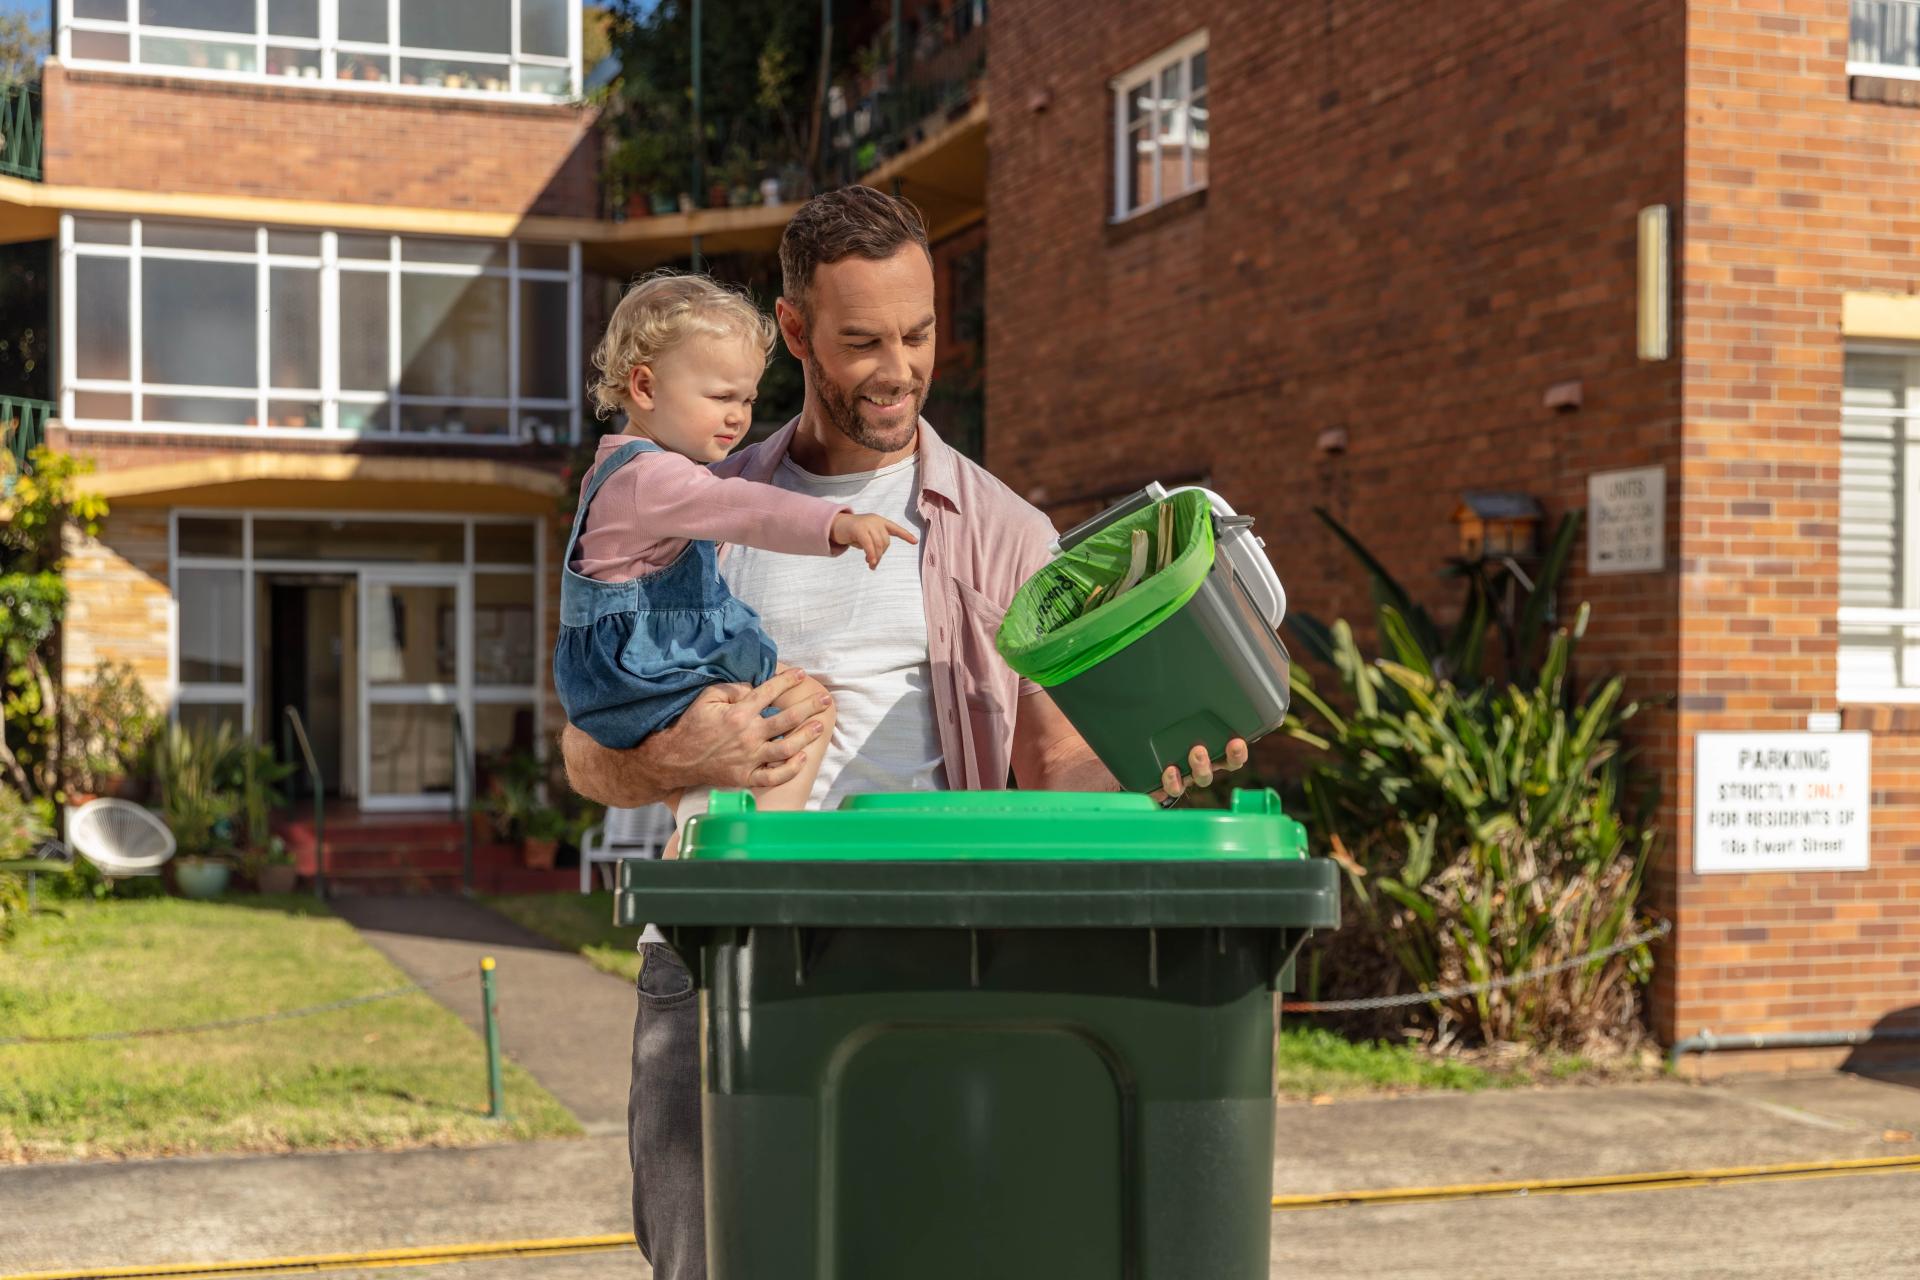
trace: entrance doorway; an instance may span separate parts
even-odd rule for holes
[[[357,647],[353,622],[357,605],[354,576],[342,574],[262,574],[255,599],[264,613],[257,630],[263,639],[264,692],[267,700],[259,710],[260,723],[272,729],[266,736],[283,762],[296,768],[285,787],[291,799],[307,799],[312,785],[286,722],[286,708],[298,711],[330,796],[355,796],[356,753],[350,749],[357,737]]]

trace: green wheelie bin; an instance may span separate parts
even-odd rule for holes
[[[1144,795],[992,792],[858,796],[829,813],[756,812],[745,793],[715,793],[710,811],[689,824],[679,861],[622,863],[618,919],[659,925],[687,960],[700,992],[709,1274],[721,1280],[1265,1280],[1269,1263],[1275,991],[1289,986],[1292,958],[1311,930],[1338,925],[1337,867],[1306,855],[1304,833],[1270,791],[1236,791],[1227,810],[1161,810]]]

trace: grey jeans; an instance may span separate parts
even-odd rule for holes
[[[674,949],[663,943],[646,943],[641,946],[642,967],[637,984],[638,1007],[634,1030],[628,1116],[634,1230],[639,1247],[653,1266],[656,1280],[707,1280],[699,1063],[699,1005],[691,976]]]

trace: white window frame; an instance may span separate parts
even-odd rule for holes
[[[398,43],[400,0],[388,0],[389,43],[373,44],[338,40],[338,0],[318,0],[319,37],[274,36],[267,33],[267,0],[256,0],[256,32],[249,34],[144,25],[140,20],[139,0],[128,0],[127,21],[73,17],[72,0],[58,0],[57,52],[63,65],[91,70],[148,75],[160,74],[240,83],[473,100],[536,103],[566,102],[579,98],[582,82],[581,0],[569,0],[568,53],[562,57],[521,53],[521,1],[510,0],[510,51],[504,54],[418,48]],[[237,71],[143,62],[139,58],[142,37],[146,35],[253,47],[257,71]],[[511,87],[506,91],[402,84],[399,77],[403,59],[422,58],[503,66]],[[77,31],[127,36],[129,58],[126,62],[72,56],[72,34]],[[268,74],[265,70],[268,47],[318,51],[319,66],[316,78]],[[341,54],[385,56],[388,80],[373,82],[338,77]],[[522,67],[565,70],[567,90],[559,94],[521,90]]]
[[[172,435],[281,439],[429,441],[463,446],[525,443],[534,438],[525,423],[534,416],[564,423],[564,441],[577,442],[581,423],[581,251],[579,242],[569,243],[566,269],[535,269],[520,266],[521,241],[461,240],[457,243],[505,246],[505,267],[417,261],[403,258],[402,236],[389,235],[386,259],[341,259],[338,248],[340,231],[321,231],[317,257],[269,252],[269,227],[244,227],[255,236],[251,252],[151,248],[144,243],[147,220],[130,217],[128,244],[80,242],[75,237],[75,214],[60,218],[61,419],[73,431],[151,432]],[[149,260],[219,261],[257,266],[257,385],[251,388],[146,383],[143,377],[142,263]],[[401,394],[401,279],[407,275],[505,279],[508,293],[505,397],[442,397]],[[275,265],[317,270],[320,287],[321,386],[313,388],[272,387],[269,383],[269,271]],[[76,264],[81,257],[129,261],[129,378],[121,379],[80,378],[77,373],[78,347],[88,336],[78,330]],[[388,386],[380,391],[345,390],[340,386],[339,283],[342,273],[384,274],[388,281]],[[520,397],[520,286],[532,281],[567,285],[566,399]],[[320,404],[321,427],[236,426],[147,421],[144,400],[155,393],[250,402],[256,423],[268,423],[270,401],[294,401]],[[508,425],[504,433],[441,433],[400,430],[403,410],[417,405],[505,411]],[[78,418],[75,398],[80,391],[130,395],[132,411],[128,420]],[[339,427],[341,405],[386,405],[385,429],[350,430]],[[191,225],[172,219],[159,219],[165,225]],[[311,228],[288,228],[302,234],[316,234]]]
[[[1848,76],[1869,76],[1889,79],[1920,80],[1920,66],[1909,66],[1871,62],[1855,61],[1850,57],[1845,66]],[[1920,0],[1876,0],[1880,2],[1904,5],[1911,9],[1920,10]],[[1851,18],[1851,1],[1848,6],[1849,16],[1848,45],[1850,54],[1853,36]]]
[[[416,577],[457,583],[460,678],[444,701],[459,708],[469,751],[474,752],[475,707],[489,705],[531,706],[536,753],[544,750],[545,687],[540,647],[545,635],[547,551],[543,521],[530,517],[304,509],[180,508],[169,512],[168,543],[170,719],[177,722],[181,705],[240,703],[242,736],[264,742],[276,726],[256,724],[259,680],[256,627],[258,578],[261,573],[336,573],[355,577],[355,591],[363,591],[368,577]],[[457,524],[463,527],[464,557],[460,562],[426,565],[402,561],[261,558],[255,554],[254,524],[257,519]],[[185,682],[180,679],[179,589],[182,570],[233,570],[242,574],[242,681],[238,684]],[[532,579],[534,664],[529,684],[478,684],[473,671],[475,579],[479,575],[524,575]],[[240,556],[181,555],[178,529],[182,518],[239,520],[242,552]],[[371,747],[369,707],[373,702],[409,702],[415,686],[371,688],[364,668],[356,674],[358,709],[356,775],[365,800]],[[475,528],[486,524],[527,528],[533,538],[534,558],[531,564],[477,561]],[[438,807],[448,798],[429,795],[374,803],[374,807],[417,809]]]
[[[1108,81],[1113,117],[1113,190],[1109,221],[1117,225],[1209,186],[1209,180],[1194,181],[1194,155],[1190,137],[1186,139],[1182,184],[1178,191],[1159,191],[1162,175],[1159,156],[1164,140],[1157,118],[1166,105],[1157,96],[1162,73],[1170,68],[1178,68],[1181,89],[1173,113],[1176,130],[1185,138],[1193,94],[1190,63],[1194,55],[1209,49],[1209,32],[1204,28]],[[1155,152],[1154,175],[1155,191],[1137,207],[1127,205],[1128,176],[1134,160],[1128,125],[1128,103],[1131,92],[1144,82],[1151,86],[1156,98],[1156,118],[1149,130]],[[1212,79],[1210,67],[1206,97],[1210,110]]]
[[[1895,419],[1906,426],[1895,443],[1920,463],[1920,346],[1848,341],[1846,354],[1889,356],[1905,359],[1908,368],[1906,407],[1889,411],[1862,410],[1862,417]],[[1901,558],[1901,591],[1909,599],[1920,603],[1920,465],[1903,468],[1905,479],[1897,495],[1898,511],[1896,519]],[[1902,630],[1904,647],[1920,650],[1920,607],[1882,609],[1840,606],[1836,611],[1839,627],[1882,627]],[[1838,683],[1836,700],[1843,704],[1920,704],[1920,671],[1915,672],[1912,684],[1870,685]],[[1904,666],[1908,658],[1896,654],[1896,664]],[[1843,429],[1847,409],[1842,405]]]

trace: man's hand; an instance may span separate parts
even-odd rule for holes
[[[1216,771],[1231,773],[1245,767],[1249,757],[1248,744],[1242,739],[1236,738],[1227,743],[1225,756],[1218,761],[1210,759],[1207,749],[1202,745],[1196,745],[1190,752],[1188,758],[1189,774],[1184,778],[1177,766],[1168,766],[1163,775],[1162,788],[1151,795],[1158,801],[1181,797],[1190,786],[1204,789],[1213,785]]]
[[[1045,692],[1033,692],[1019,700],[1013,745],[1013,766],[1017,784],[1025,790],[1098,791],[1118,789],[1118,783]],[[1161,789],[1150,794],[1159,802],[1182,795],[1190,787],[1208,788],[1215,781],[1216,774],[1237,771],[1248,762],[1248,744],[1238,737],[1227,744],[1224,758],[1213,761],[1204,745],[1196,745],[1188,755],[1189,776],[1183,776],[1176,766],[1167,766]]]
[[[802,749],[823,730],[819,721],[808,719],[831,704],[826,696],[765,717],[764,710],[800,683],[806,673],[788,668],[757,687],[734,684],[718,685],[703,691],[675,723],[625,751],[603,747],[569,724],[560,740],[570,782],[576,792],[596,802],[621,807],[638,807],[691,787],[760,788],[775,786],[796,777],[803,767]]]

